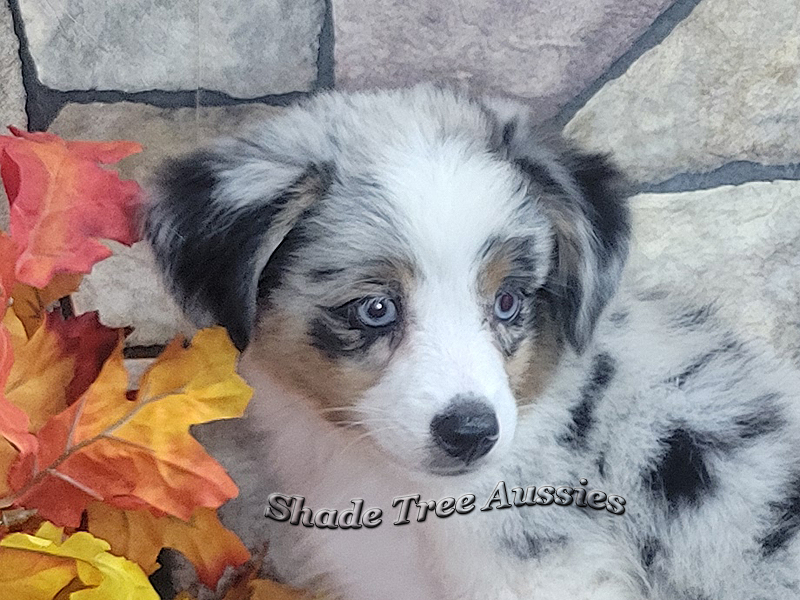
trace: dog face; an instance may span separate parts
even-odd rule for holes
[[[535,136],[524,107],[504,102],[471,100],[446,91],[422,87],[397,92],[320,96],[250,133],[166,166],[145,223],[148,238],[175,294],[200,325],[218,323],[272,375],[308,398],[321,416],[342,426],[343,435],[364,436],[407,468],[443,475],[464,473],[500,455],[512,444],[519,405],[534,402],[563,350],[581,351],[589,340],[598,315],[613,292],[627,252],[628,224],[622,180],[603,158],[544,143]]]

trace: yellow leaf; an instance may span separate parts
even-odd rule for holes
[[[237,566],[246,562],[250,557],[249,553],[236,535],[223,527],[213,509],[198,508],[188,522],[170,516],[156,517],[148,511],[121,510],[101,503],[94,503],[88,506],[88,528],[91,533],[110,541],[113,552],[136,562],[149,574],[159,567],[156,561],[159,551],[166,546],[182,553],[195,566],[199,579],[212,590],[227,566]]]
[[[129,560],[110,554],[108,543],[85,532],[79,532],[63,539],[63,530],[45,522],[35,535],[17,533],[9,535],[0,541],[0,573],[15,574],[0,583],[0,590],[7,592],[1,597],[37,600],[50,600],[77,576],[85,588],[70,594],[70,600],[160,600],[140,567]]]
[[[6,476],[11,466],[16,460],[19,452],[6,440],[0,436],[0,497],[5,496],[10,490],[6,480]]]
[[[199,331],[187,349],[180,340],[173,341],[143,377],[141,388],[134,398],[127,395],[127,374],[123,362],[121,342],[104,364],[97,378],[80,398],[67,409],[50,419],[38,433],[37,463],[10,470],[9,482],[14,492],[4,503],[38,510],[45,519],[77,528],[84,508],[94,499],[128,510],[143,508],[189,520],[198,507],[216,508],[238,493],[238,489],[224,470],[188,432],[192,424],[240,416],[253,392],[234,371],[238,354],[222,327]]]
[[[18,282],[13,288],[11,295],[14,301],[14,308],[17,315],[24,327],[27,336],[31,337],[38,328],[43,324],[47,308],[55,301],[74,292],[78,289],[83,275],[79,273],[61,272],[55,274],[48,285],[43,290]]]
[[[30,419],[30,431],[37,432],[49,418],[59,413],[67,407],[66,391],[74,373],[76,357],[63,352],[58,337],[54,335],[45,327],[38,327],[30,339],[21,340],[12,333],[12,344],[14,351],[14,362],[6,386],[5,392],[7,399],[26,412]],[[17,312],[16,303],[8,312],[7,319],[11,319]]]
[[[0,597],[9,599],[40,600],[51,600],[77,576],[77,568],[74,561],[58,557],[5,548],[0,548]]]
[[[12,347],[15,349],[19,347],[27,341],[27,335],[26,335],[23,323],[15,313],[14,307],[9,307],[3,318],[2,324],[9,331]]]

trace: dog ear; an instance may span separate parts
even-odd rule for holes
[[[166,164],[155,181],[153,198],[145,213],[144,232],[169,287],[190,318],[199,326],[218,324],[226,328],[235,346],[241,351],[248,345],[256,314],[259,278],[271,255],[302,216],[324,192],[330,181],[330,170],[322,167],[285,163],[270,156],[264,149],[241,140],[232,140],[222,143],[212,150],[198,152]]]
[[[530,181],[531,191],[551,222],[555,240],[553,262],[545,290],[551,297],[554,311],[566,338],[577,352],[582,352],[591,338],[600,313],[615,292],[628,254],[630,235],[630,219],[627,201],[633,188],[606,155],[582,152],[571,146],[557,135],[544,135],[532,123],[530,111],[518,103],[504,100],[489,100],[485,105],[494,123],[494,146],[509,160],[515,163]]]

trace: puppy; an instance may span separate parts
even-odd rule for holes
[[[743,341],[718,320],[710,306],[686,306],[666,293],[617,288],[628,250],[630,230],[624,179],[607,159],[537,135],[523,105],[424,86],[400,91],[319,95],[248,133],[167,165],[146,218],[147,237],[175,295],[199,325],[222,324],[243,354],[239,369],[256,391],[245,418],[204,429],[198,435],[240,484],[241,496],[221,509],[223,520],[255,551],[269,543],[270,569],[288,584],[344,600],[413,599],[749,600],[800,597],[800,483],[798,375],[763,349]],[[353,509],[359,501],[381,513],[380,525],[333,529],[332,510]],[[306,514],[289,501],[302,495]]]

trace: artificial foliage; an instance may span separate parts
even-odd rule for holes
[[[215,510],[239,493],[232,479],[190,434],[191,425],[241,416],[253,392],[235,372],[238,354],[222,328],[201,329],[192,340],[174,339],[146,371],[136,386],[131,385],[123,356],[126,331],[103,326],[96,312],[64,318],[57,300],[75,291],[95,263],[111,255],[103,240],[113,240],[129,245],[139,240],[137,220],[142,201],[141,188],[106,167],[142,149],[133,142],[66,141],[49,133],[26,133],[10,127],[11,135],[0,136],[0,171],[10,206],[10,232],[0,232],[0,597],[21,600],[146,600],[159,598],[147,578],[159,568],[157,558],[162,547],[178,550],[194,565],[199,581],[213,590],[229,566],[238,570],[225,600],[288,600],[303,597],[301,593],[271,581],[255,579],[250,555],[237,536],[222,525]],[[192,599],[192,592],[183,592],[182,600]]]

